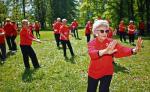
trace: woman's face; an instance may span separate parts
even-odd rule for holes
[[[107,37],[108,31],[109,33],[109,28],[104,26],[101,26],[97,28],[98,38],[101,40],[105,40]]]

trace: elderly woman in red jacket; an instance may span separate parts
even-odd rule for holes
[[[140,38],[138,38],[137,44],[135,48],[130,48],[123,46],[117,42],[117,41],[107,37],[107,35],[109,32],[109,25],[107,21],[105,20],[97,20],[93,25],[93,31],[96,32],[97,37],[88,43],[88,51],[90,58],[90,63],[88,71],[88,85],[87,92],[96,92],[97,87],[99,82],[100,82],[99,88],[99,92],[109,92],[109,88],[111,81],[114,70],[112,62],[113,62],[113,57],[118,58],[124,57],[132,55],[136,53],[141,49],[142,39]]]

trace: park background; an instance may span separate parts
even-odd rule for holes
[[[19,34],[17,38],[18,51],[14,56],[8,53],[8,57],[6,63],[0,65],[0,92],[86,92],[87,84],[87,71],[90,60],[87,51],[87,46],[86,39],[84,34],[85,28],[84,30],[85,25],[88,20],[93,20],[99,16],[103,19],[110,19],[112,27],[117,28],[119,23],[121,19],[125,19],[126,26],[130,20],[134,21],[138,30],[138,24],[140,20],[144,20],[145,24],[145,30],[146,34],[142,37],[144,40],[142,51],[136,55],[126,58],[119,59],[115,59],[116,64],[115,67],[115,72],[110,88],[111,92],[150,92],[150,67],[149,69],[150,61],[150,40],[148,28],[149,28],[150,10],[150,0],[78,0],[17,0],[0,0],[0,23],[3,23],[6,18],[8,17],[12,20],[20,23],[22,19],[27,18],[30,22],[39,21],[41,24],[42,29],[40,32],[41,36],[40,40],[43,42],[41,44],[37,43],[33,43],[33,47],[37,55],[41,68],[36,70],[32,67],[30,71],[25,71],[22,57],[19,45]],[[56,47],[52,30],[52,23],[57,17],[64,18],[68,20],[69,25],[75,17],[79,23],[79,35],[82,40],[77,40],[72,37],[70,39],[76,56],[73,60],[71,57],[67,60],[64,59],[62,50],[58,50]],[[132,47],[129,43],[122,43],[127,46]],[[118,36],[115,36],[115,37],[119,42]]]

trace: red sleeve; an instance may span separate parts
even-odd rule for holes
[[[94,47],[93,42],[89,43],[88,44],[88,52],[91,59],[98,59],[99,58],[98,51],[100,50],[95,49],[95,45]]]
[[[125,57],[133,55],[132,54],[132,48],[126,47],[119,44],[118,43],[115,49],[117,49],[117,51],[118,52],[114,53],[114,57],[117,58]]]

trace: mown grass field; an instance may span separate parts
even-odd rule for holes
[[[70,59],[69,60],[65,60],[63,56],[63,51],[57,49],[55,43],[53,35],[53,33],[49,31],[41,31],[41,38],[42,42],[41,44],[33,42],[32,46],[34,49],[38,58],[41,68],[37,70],[35,70],[30,62],[31,67],[30,71],[25,71],[22,57],[19,45],[19,37],[17,37],[18,51],[15,55],[12,55],[8,56],[6,63],[0,65],[0,92],[86,92],[87,84],[87,72],[89,61],[89,59],[87,51],[86,41],[85,39],[83,30],[80,30],[80,38],[83,40],[76,40],[72,37],[71,40],[72,46],[76,56],[73,60],[71,58],[69,50],[67,50],[67,54]],[[119,59],[115,59],[116,63],[115,67],[115,71],[110,88],[110,92],[150,92],[150,38],[146,37],[144,39],[144,47],[142,51],[136,55],[130,57]],[[131,47],[133,47],[128,44],[127,43],[123,45],[126,45]]]

